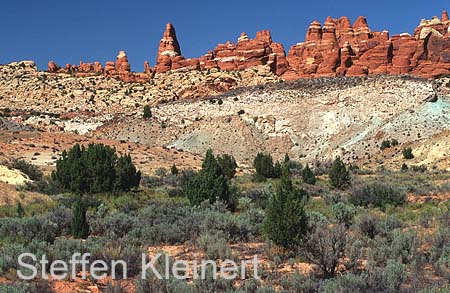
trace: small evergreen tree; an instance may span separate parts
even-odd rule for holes
[[[114,148],[101,144],[91,144],[86,148],[76,143],[69,151],[63,151],[61,156],[56,163],[56,170],[52,172],[52,180],[57,183],[64,189],[78,194],[126,191],[138,186],[142,175],[136,169],[129,154],[124,156],[118,157]]]
[[[277,245],[287,248],[291,248],[297,246],[301,241],[307,229],[307,219],[304,210],[304,205],[307,195],[305,191],[294,187],[290,175],[288,168],[286,166],[283,168],[281,180],[277,187],[275,194],[270,199],[266,212],[266,218],[263,225],[263,230],[266,236]]]
[[[414,158],[413,152],[411,147],[407,147],[409,148],[404,148],[402,152],[404,159],[405,159],[409,160]]]
[[[25,211],[20,201],[17,206],[17,210],[16,211],[17,215],[19,218],[23,218],[25,215]]]
[[[281,178],[282,174],[282,170],[283,168],[280,162],[277,161],[274,166],[274,171],[273,178]]]
[[[403,163],[401,167],[401,171],[405,172],[409,170],[409,169],[406,163]]]
[[[85,239],[88,237],[89,233],[89,226],[87,222],[86,215],[86,208],[83,203],[80,195],[75,203],[73,210],[73,218],[71,228],[73,237],[77,239]]]
[[[384,140],[381,145],[380,149],[383,150],[384,150],[391,147],[391,141],[387,140]]]
[[[177,176],[179,172],[178,168],[176,167],[175,163],[174,163],[171,168],[171,174]]]
[[[337,157],[334,161],[329,172],[329,176],[331,183],[332,186],[339,189],[344,187],[350,185],[350,179],[351,179],[349,170],[347,168],[344,163],[340,158],[341,157]]]
[[[290,158],[287,152],[286,154],[285,152],[284,163],[287,164],[290,162]]]
[[[235,158],[233,156],[226,154],[217,157],[217,161],[221,168],[225,176],[230,180],[235,177],[237,165]]]
[[[256,171],[257,176],[259,176],[265,178],[274,178],[275,171],[274,168],[272,156],[269,154],[258,153],[254,160],[253,164]]]
[[[303,182],[308,184],[315,185],[315,184],[317,180],[314,174],[310,168],[308,163],[302,171],[302,176]]]
[[[152,117],[151,109],[149,105],[145,105],[144,108],[143,118],[146,119],[148,119]]]
[[[136,168],[134,165],[130,154],[128,154],[119,158],[116,164],[115,169],[116,180],[115,187],[115,191],[129,191],[131,188],[139,186],[141,178],[141,172],[136,170]]]
[[[218,200],[220,200],[226,203],[230,203],[230,193],[227,179],[213,154],[211,149],[209,149],[206,154],[202,164],[202,168],[196,176],[187,179],[183,185],[184,192],[188,197],[192,205],[198,205],[207,199],[212,204]]]

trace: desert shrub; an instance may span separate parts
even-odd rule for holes
[[[392,258],[400,261],[405,264],[412,262],[417,255],[417,249],[420,244],[419,240],[415,231],[413,230],[404,231],[399,229],[394,229],[391,233],[388,238],[390,241],[390,253]]]
[[[439,229],[432,239],[432,245],[430,251],[430,261],[433,265],[437,273],[442,276],[446,278],[450,277],[449,265],[450,261],[450,245],[449,247],[450,239],[450,229],[444,226],[440,226]]]
[[[402,228],[403,227],[403,223],[398,217],[394,215],[391,215],[383,219],[380,219],[377,226],[377,229],[382,237],[387,237],[393,230]]]
[[[385,281],[388,288],[393,292],[399,292],[402,284],[406,281],[407,277],[407,269],[406,265],[403,264],[394,260],[388,260],[384,273],[385,277]]]
[[[104,218],[94,217],[89,221],[92,233],[97,236],[106,236],[115,239],[119,239],[124,237],[132,230],[138,226],[137,220],[135,217],[122,213],[117,213],[108,216]]]
[[[179,171],[176,165],[174,164],[176,163],[174,163],[171,168],[170,171],[171,171],[171,175],[176,175],[174,176],[178,175]]]
[[[324,277],[329,278],[333,277],[337,271],[338,266],[343,262],[345,257],[347,256],[351,259],[344,265],[345,269],[350,269],[356,265],[360,250],[356,246],[349,249],[349,255],[345,255],[348,248],[348,240],[346,227],[342,225],[334,225],[330,227],[323,227],[319,226],[310,233],[308,235],[302,251],[303,255],[311,262],[319,267]],[[355,245],[360,243],[354,242]]]
[[[197,215],[200,219],[200,231],[202,234],[213,233],[218,233],[224,237],[228,241],[248,241],[248,239],[258,233],[263,220],[263,214],[259,211],[256,210],[251,212],[250,211],[242,213],[237,216],[233,215],[232,213],[215,208],[211,209],[207,209]]]
[[[366,281],[362,275],[357,275],[350,273],[344,274],[335,278],[326,280],[321,287],[321,292],[367,292],[367,285]]]
[[[212,267],[208,266],[206,270],[206,278],[199,278],[194,281],[193,288],[193,292],[227,292],[234,291],[233,282],[235,281],[231,280],[226,280],[222,278],[215,276]]]
[[[446,244],[443,248],[442,246],[441,252],[437,261],[433,264],[436,272],[437,273],[441,276],[446,278],[446,279],[450,280],[450,245]]]
[[[329,223],[329,222],[326,216],[318,212],[314,211],[308,211],[307,214],[308,229],[309,231],[313,231],[318,227],[326,227]]]
[[[254,187],[256,188],[249,189],[244,192],[243,195],[251,200],[254,205],[259,208],[264,209],[266,208],[271,194],[271,190],[265,187]]]
[[[206,258],[215,260],[222,259],[222,260],[231,258],[231,251],[227,245],[227,240],[222,236],[217,233],[212,234],[210,233],[204,233],[206,234],[201,234],[199,238],[197,239],[197,243],[198,247],[204,250]]]
[[[341,202],[338,203],[332,206],[332,208],[333,216],[336,222],[340,224],[344,224],[347,228],[351,226],[352,224],[353,218],[356,214],[356,210],[354,206],[350,204],[351,205],[346,205],[345,203]]]
[[[85,244],[82,240],[77,239],[57,238],[53,244],[47,247],[46,254],[50,264],[56,260],[62,260],[68,263],[71,259],[74,253],[79,253],[81,254],[89,252]],[[77,269],[81,269],[81,265],[77,265]]]
[[[361,233],[366,236],[372,239],[379,233],[378,224],[378,219],[374,216],[369,213],[362,213],[356,220],[356,225]]]
[[[358,186],[352,189],[349,200],[355,205],[369,207],[375,207],[384,208],[388,205],[398,206],[404,204],[406,200],[406,193],[404,190],[391,186],[386,183],[370,183],[370,184]]]
[[[427,172],[427,166],[425,165],[414,165],[410,167],[413,172],[418,172],[423,173]]]
[[[0,284],[0,292],[9,293],[46,293],[51,292],[51,288],[49,284],[49,281],[44,279],[39,279],[31,284],[29,283],[15,281],[14,284]]]
[[[403,163],[401,167],[401,171],[404,172],[408,171],[409,169],[406,163]]]
[[[386,238],[378,235],[368,243],[370,247],[369,252],[369,257],[379,265],[384,265],[388,259],[394,259],[406,264],[412,263],[417,255],[417,249],[419,245],[419,240],[415,232],[411,230],[407,231],[403,231],[397,228],[388,234]]]
[[[41,170],[36,166],[27,162],[27,161],[19,159],[14,159],[9,165],[10,168],[16,169],[27,175],[31,180],[36,181],[41,181],[43,178],[43,174]]]
[[[167,191],[168,196],[172,198],[177,197],[184,197],[186,196],[184,190],[181,188],[178,187],[174,188],[169,188]]]
[[[303,182],[308,184],[315,185],[315,184],[317,180],[314,174],[309,167],[308,163],[302,171],[302,176]]]
[[[155,176],[143,176],[141,180],[141,185],[147,188],[153,188],[162,186],[164,184],[162,178]]]
[[[136,278],[135,285],[135,293],[160,292],[193,292],[192,287],[182,280],[178,280],[169,275],[169,279],[164,278],[160,279],[151,271],[153,270],[148,270],[147,272],[143,272]],[[166,265],[164,262],[164,256],[161,256],[156,262],[154,268],[159,272],[163,272]],[[171,267],[173,264],[173,259],[169,257],[169,266]],[[145,273],[145,279],[143,274]]]
[[[100,144],[88,144],[90,145],[86,148],[77,144],[68,151],[63,151],[61,158],[57,160],[56,169],[52,174],[52,179],[56,181],[65,189],[73,192],[82,194],[87,193],[115,192],[126,191],[138,186],[141,178],[140,172],[136,170],[129,154],[127,155],[118,157],[114,148]]]
[[[414,157],[413,153],[412,148],[408,147],[409,148],[404,148],[402,152],[404,159],[405,159],[409,160],[414,158]]]
[[[217,157],[217,162],[219,165],[224,175],[230,180],[235,176],[236,172],[237,165],[236,161],[233,156],[226,154]]]
[[[109,282],[108,283],[104,292],[105,293],[124,293],[125,291],[120,284],[116,283],[116,284]]]
[[[307,195],[305,191],[294,186],[290,177],[290,172],[285,165],[283,169],[283,173],[281,181],[278,185],[275,193],[270,200],[266,212],[266,219],[263,228],[265,235],[276,244],[285,248],[294,247],[300,243],[302,238],[306,231],[307,227],[307,218],[304,209],[304,205],[307,198]]]
[[[152,117],[152,115],[150,105],[145,105],[143,109],[143,117],[144,119],[148,119]]]
[[[0,237],[11,242],[24,243],[28,243],[35,239],[35,240],[47,242],[52,243],[58,235],[57,234],[58,229],[58,225],[50,221],[47,217],[43,216],[32,216],[34,217],[16,218],[0,218]]]
[[[124,260],[127,265],[127,269],[128,277],[133,277],[140,273],[142,257],[142,253],[146,253],[146,249],[142,247],[123,239],[96,238],[97,239],[89,238],[87,243],[88,251],[92,254],[91,259],[92,262],[96,260],[101,260],[107,263],[109,268],[111,268],[112,261]],[[117,277],[122,278],[124,273],[122,265],[117,265],[115,273]]]
[[[384,150],[391,147],[391,141],[387,140],[383,140],[381,145],[380,148],[382,150]]]
[[[57,228],[56,233],[58,235],[68,235],[71,231],[71,226],[73,215],[73,214],[70,209],[68,209],[63,206],[59,206],[49,212],[47,216],[48,220],[53,223],[57,224]]]
[[[289,274],[281,276],[279,282],[281,286],[284,291],[282,292],[318,292],[322,284],[321,280],[315,278],[314,275],[308,276],[296,272],[293,274]],[[278,292],[274,290],[270,292]],[[255,291],[258,292],[260,291]]]
[[[341,157],[337,157],[333,162],[328,174],[331,182],[331,185],[336,188],[340,189],[350,185],[350,179],[351,179],[349,170],[347,168],[340,158]]]
[[[147,245],[170,244],[179,244],[199,236],[200,224],[201,220],[197,209],[186,204],[170,202],[161,202],[155,201],[150,203],[147,207],[140,210],[136,215],[138,222],[138,227],[136,227],[129,233],[131,237],[139,239],[142,243]]]
[[[20,201],[17,206],[16,212],[17,216],[17,217],[22,218],[25,216],[25,211]]]
[[[0,292],[11,293],[27,293],[31,291],[28,291],[29,286],[21,286],[16,284],[12,285],[8,284],[0,284]]]
[[[26,248],[23,244],[15,243],[11,243],[9,244],[3,245],[0,249],[0,273],[5,273],[9,271],[10,270],[17,270],[20,268],[17,260],[18,260],[19,255],[23,253],[28,252]]]
[[[332,160],[322,160],[324,161],[317,160],[313,160],[311,163],[315,172],[316,176],[324,175],[325,174],[329,173],[334,161]]]

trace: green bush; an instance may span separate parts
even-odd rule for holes
[[[9,166],[14,169],[16,169],[27,175],[31,180],[36,181],[41,181],[43,178],[43,174],[41,170],[36,166],[27,162],[27,161],[19,159],[14,159],[10,164]]]
[[[353,218],[356,214],[356,210],[354,206],[352,205],[347,205],[342,202],[340,202],[332,206],[332,210],[335,221],[340,224],[344,224],[347,228],[351,226],[352,224]]]
[[[345,255],[345,251],[347,243],[347,231],[343,225],[335,225],[331,227],[323,227],[319,226],[307,236],[302,253],[310,262],[317,265],[322,272],[325,278],[330,278],[334,276],[338,267],[338,266]]]
[[[399,292],[402,284],[406,281],[407,277],[407,266],[394,260],[388,260],[384,273],[387,286],[392,292]]]
[[[217,201],[221,201],[229,204],[231,201],[231,196],[227,178],[218,162],[214,156],[212,150],[208,150],[203,161],[202,168],[196,176],[188,178],[184,181],[183,188],[192,205],[200,205],[202,202],[207,201],[212,204]]]
[[[383,140],[383,141],[380,147],[381,150],[384,150],[391,147],[391,141],[387,140]]]
[[[143,111],[143,117],[144,119],[148,119],[152,117],[151,109],[149,105],[145,105]]]
[[[174,163],[171,168],[171,174],[176,176],[177,174],[178,176],[179,171],[175,164],[176,163]]]
[[[136,169],[129,155],[118,157],[115,152],[115,149],[101,144],[89,144],[87,149],[83,146],[77,144],[68,151],[70,152],[63,151],[61,158],[57,160],[56,169],[52,174],[52,179],[56,181],[65,189],[79,194],[92,193],[127,191],[134,187],[138,186],[142,175]]]
[[[277,245],[287,248],[297,246],[301,241],[307,229],[307,218],[304,210],[304,206],[307,196],[306,192],[293,186],[292,180],[291,180],[289,171],[286,166],[283,170],[281,181],[278,185],[275,193],[270,200],[266,212],[266,217],[263,228],[265,235]]]
[[[227,245],[227,240],[222,236],[217,233],[212,234],[211,232],[206,232],[208,233],[203,234],[197,239],[197,243],[198,247],[205,251],[205,256],[209,259],[217,260],[221,259],[223,260],[232,258],[231,251]]]
[[[360,206],[385,208],[388,205],[398,206],[404,204],[406,200],[406,193],[404,190],[390,186],[386,183],[370,183],[370,184],[358,186],[352,189],[349,200],[352,204]]]
[[[85,239],[88,237],[89,233],[89,226],[86,217],[86,207],[82,201],[81,197],[79,197],[74,206],[73,213],[72,226],[72,234],[74,238],[80,238]]]
[[[404,159],[405,159],[409,160],[414,158],[413,152],[411,147],[407,147],[409,148],[404,148],[402,152]]]
[[[269,154],[258,153],[254,160],[253,165],[256,171],[256,175],[259,177],[266,178],[277,178],[276,170],[275,169],[273,162],[272,156]]]
[[[328,174],[331,182],[331,184],[334,188],[338,188],[340,189],[349,185],[350,185],[350,181],[351,179],[349,170],[347,168],[340,158],[341,157],[337,157],[333,162]]]
[[[217,161],[224,175],[230,180],[235,177],[237,165],[236,161],[233,156],[227,154],[223,154],[225,155],[217,156]]]
[[[301,175],[302,173],[302,178],[304,183],[312,185],[316,185],[315,184],[317,180],[314,174],[311,170],[308,164],[307,164],[304,169],[303,168]]]

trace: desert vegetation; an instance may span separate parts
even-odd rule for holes
[[[449,193],[450,172],[436,170],[417,170],[409,169],[373,172],[369,175],[337,158],[329,164],[313,162],[304,166],[286,156],[282,162],[273,162],[271,155],[259,154],[253,159],[255,168],[249,173],[238,173],[236,160],[230,154],[215,155],[212,150],[207,150],[200,171],[179,169],[175,164],[169,170],[159,169],[154,176],[141,176],[129,155],[117,155],[112,147],[91,144],[87,148],[77,145],[64,153],[50,177],[43,176],[38,169],[23,162],[13,162],[36,180],[51,181],[58,192],[50,194],[50,201],[38,205],[18,203],[0,207],[0,292],[50,292],[55,281],[39,280],[24,282],[17,279],[17,257],[24,252],[48,256],[50,265],[57,260],[68,260],[74,252],[91,253],[91,261],[102,260],[109,264],[116,260],[127,260],[129,280],[117,280],[104,283],[89,279],[88,285],[97,286],[102,292],[129,292],[130,285],[135,292],[396,292],[432,292],[448,290],[450,249],[450,214],[448,198],[436,195]],[[153,249],[166,251],[173,262],[181,255],[169,255],[174,247],[187,252],[196,252],[216,261],[248,257],[249,250],[261,260],[260,281],[247,274],[245,280],[232,281],[210,276],[204,280],[160,280],[154,277],[143,280],[139,278],[141,254]]]

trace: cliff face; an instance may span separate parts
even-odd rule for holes
[[[115,62],[107,62],[104,68],[99,62],[89,63],[80,62],[79,66],[67,64],[63,69],[51,60],[48,65],[48,72],[53,73],[70,73],[80,76],[104,74],[117,77],[124,81],[145,82],[153,78],[156,74],[180,70],[184,71],[217,69],[223,71],[236,71],[258,66],[267,66],[271,72],[286,80],[331,76],[363,76],[373,74],[409,74],[428,78],[450,73],[450,36],[449,31],[450,23],[448,15],[444,10],[441,18],[435,17],[430,20],[422,20],[413,35],[405,34],[390,36],[388,32],[371,32],[365,17],[360,17],[352,24],[347,16],[336,19],[328,17],[322,26],[318,21],[312,22],[306,34],[305,42],[292,46],[287,55],[282,44],[273,42],[270,32],[266,30],[258,32],[253,40],[246,33],[242,33],[236,43],[228,42],[218,45],[213,50],[198,58],[186,59],[182,54],[173,24],[167,25],[160,43],[155,67],[151,67],[147,60],[144,64],[144,72],[140,73],[131,72],[126,53],[120,50]]]

